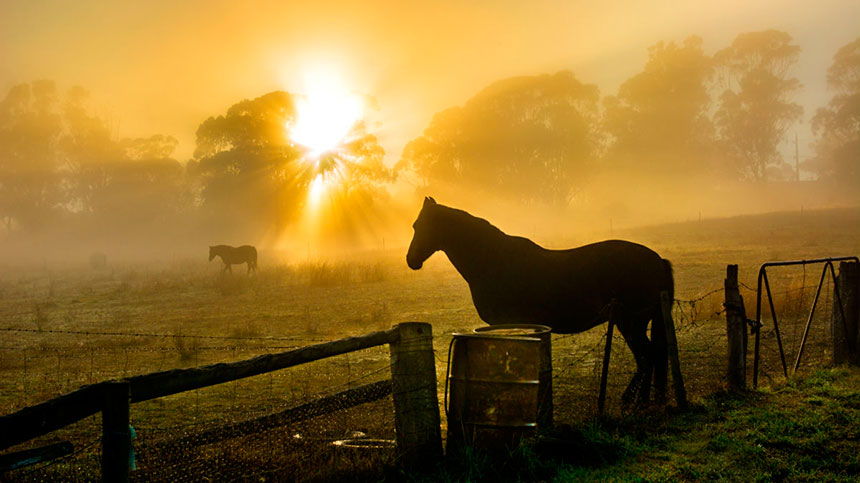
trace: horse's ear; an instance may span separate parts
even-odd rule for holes
[[[436,202],[433,198],[428,196],[429,197],[425,197],[424,206],[426,206],[429,204],[435,205],[436,203]]]

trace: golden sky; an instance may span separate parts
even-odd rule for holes
[[[803,50],[795,73],[805,86],[800,98],[807,121],[815,108],[827,102],[825,75],[836,49],[860,36],[860,2],[852,0],[790,1],[729,0],[725,1],[504,1],[500,0],[418,1],[187,1],[1,0],[0,5],[0,88],[3,94],[14,84],[45,78],[55,80],[61,89],[80,84],[91,91],[96,111],[109,119],[119,137],[171,134],[181,141],[177,156],[181,161],[191,156],[196,128],[206,117],[223,113],[232,103],[276,90],[302,92],[303,71],[321,67],[341,74],[344,84],[357,92],[377,98],[380,141],[390,164],[396,162],[405,143],[420,134],[436,111],[462,103],[489,83],[504,77],[571,70],[583,81],[599,85],[602,95],[613,94],[621,82],[641,71],[649,46],[659,41],[680,41],[692,34],[702,36],[708,54],[727,46],[738,33],[773,28],[788,31]]]

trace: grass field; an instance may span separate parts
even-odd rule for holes
[[[558,428],[555,433],[533,445],[522,448],[501,461],[474,454],[464,467],[441,469],[423,479],[427,481],[623,481],[646,482],[705,481],[769,482],[774,481],[857,481],[860,466],[860,368],[822,369],[789,381],[782,381],[756,392],[737,394],[719,392],[700,398],[687,411],[648,411],[622,416],[613,416]]]
[[[0,411],[5,414],[97,381],[166,369],[245,359],[256,355],[383,329],[402,321],[426,321],[433,325],[439,382],[443,381],[450,334],[482,326],[472,305],[468,287],[441,253],[430,258],[422,270],[413,273],[405,266],[405,248],[325,260],[271,260],[262,251],[259,274],[248,278],[239,268],[233,275],[221,275],[217,263],[206,263],[204,249],[199,260],[160,260],[147,264],[110,261],[104,269],[92,269],[85,260],[34,267],[0,266]],[[691,397],[709,409],[723,384],[725,350],[724,319],[720,313],[726,264],[738,264],[749,317],[753,315],[755,278],[760,264],[767,261],[860,254],[860,209],[786,213],[681,223],[614,232],[614,236],[644,243],[674,263],[678,304],[675,313],[683,371]],[[134,405],[131,416],[141,445],[193,432],[221,422],[237,421],[296,405],[321,394],[388,377],[388,349],[381,347],[248,379]],[[248,471],[305,479],[324,478],[319,459],[286,458],[283,453],[313,454],[338,460],[341,469],[375,477],[374,461],[383,466],[389,455],[383,451],[373,458],[332,453],[328,443],[358,430],[374,438],[394,437],[389,399],[338,414],[198,451],[195,464],[140,461],[143,469],[160,466],[185,471],[238,467],[241,475]],[[570,426],[586,424],[596,417],[596,397],[605,326],[574,336],[556,336],[553,341],[556,421]],[[788,350],[795,350],[822,267],[775,270],[771,278]],[[828,325],[832,289],[827,285],[813,328],[813,341],[804,354],[804,373],[811,374],[829,364]],[[631,357],[620,338],[614,343],[610,374],[609,417],[624,418],[617,401],[632,372]],[[775,345],[766,326],[763,336],[763,385],[782,384]],[[91,476],[98,469],[90,449],[44,471]],[[64,438],[87,445],[98,438],[98,419],[92,418],[40,441]],[[537,240],[557,248],[603,238],[601,234],[584,234],[572,240]],[[272,442],[287,439],[296,449],[272,455]],[[674,467],[665,477],[697,478]],[[633,463],[621,475],[639,474]],[[651,454],[636,446],[637,459]],[[732,439],[713,444],[733,448]],[[575,464],[556,471],[577,471]],[[626,431],[621,424],[613,437]],[[674,425],[672,417],[659,424]]]

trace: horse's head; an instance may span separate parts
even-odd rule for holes
[[[209,249],[209,261],[211,262],[214,258],[216,255],[216,251],[214,246],[210,246]]]
[[[408,250],[406,258],[408,266],[413,270],[417,270],[421,268],[424,261],[440,248],[437,236],[438,229],[435,225],[438,211],[437,210],[438,206],[434,199],[430,197],[426,197],[422,208],[416,220],[413,225],[414,234]]]

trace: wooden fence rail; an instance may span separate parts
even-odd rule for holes
[[[25,408],[8,415],[0,416],[0,450],[4,450],[10,447],[62,428],[101,411],[100,401],[106,382],[84,386],[74,391],[39,404]]]
[[[317,344],[283,352],[258,356],[247,360],[229,363],[220,363],[193,368],[168,370],[129,378],[131,402],[135,403],[254,376],[334,356],[391,343],[399,337],[399,325],[389,330]]]
[[[400,464],[408,469],[435,464],[442,456],[442,450],[435,366],[432,342],[432,327],[427,323],[407,322],[395,326],[388,330],[333,341],[231,363],[220,363],[195,368],[170,370],[89,385],[57,398],[0,417],[0,451],[64,427],[102,411],[103,438],[102,475],[104,481],[128,481],[129,411],[130,404],[245,378],[367,348],[388,344],[391,352],[391,389],[395,407],[396,453]]]

